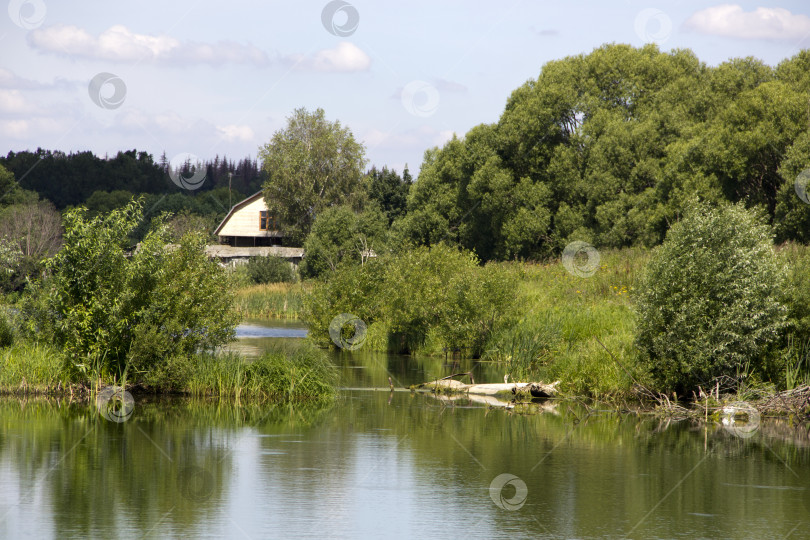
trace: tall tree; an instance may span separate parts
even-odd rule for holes
[[[301,243],[309,232],[316,217],[323,209],[340,204],[351,203],[361,184],[362,172],[366,162],[364,146],[356,141],[350,130],[338,121],[332,122],[326,119],[324,111],[320,108],[313,112],[300,107],[289,117],[287,127],[276,132],[269,143],[260,148],[259,155],[269,179],[263,185],[264,196],[269,209],[275,216],[290,242]]]

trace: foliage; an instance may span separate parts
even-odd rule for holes
[[[233,338],[236,319],[231,309],[232,297],[222,285],[225,280],[223,270],[205,256],[203,238],[187,235],[174,250],[166,250],[167,228],[159,221],[136,249],[130,252],[126,237],[142,218],[142,201],[133,201],[125,207],[88,220],[84,209],[69,210],[65,215],[64,248],[45,263],[50,276],[34,290],[24,305],[31,331],[49,338],[63,350],[66,364],[80,374],[105,377],[121,377],[132,371],[146,373],[166,358],[215,347]]]
[[[780,302],[786,269],[776,261],[768,228],[757,216],[740,205],[731,205],[714,208],[704,203],[692,202],[682,221],[671,227],[663,244],[655,250],[640,284],[637,302],[638,318],[637,343],[649,364],[652,374],[663,389],[684,392],[695,390],[698,385],[706,386],[719,376],[739,376],[751,371],[763,372],[769,352],[786,326],[786,307]]]
[[[387,347],[397,350],[413,351],[424,347],[430,334],[434,346],[455,348],[464,347],[469,355],[480,355],[484,343],[515,297],[514,282],[503,268],[491,265],[480,267],[475,255],[440,244],[431,248],[423,247],[371,260],[362,266],[343,265],[323,283],[318,283],[305,303],[305,319],[310,325],[310,336],[322,346],[331,343],[328,332],[331,321],[341,313],[350,313],[362,319],[366,325],[384,325],[388,334]]]
[[[728,201],[763,207],[781,239],[810,240],[810,207],[794,193],[794,181],[807,166],[810,155],[810,137],[806,128],[810,83],[805,73],[808,55],[804,50],[774,69],[753,58],[734,59],[714,67],[705,66],[690,50],[659,51],[653,44],[639,48],[611,43],[588,53],[545,63],[539,76],[513,91],[498,122],[473,127],[463,138],[453,138],[441,148],[427,150],[418,181],[410,188],[406,214],[393,225],[405,238],[418,245],[431,245],[444,240],[474,251],[482,260],[521,258],[542,259],[556,253],[573,240],[586,240],[603,248],[658,245],[669,226],[678,219],[692,195],[713,202]]]
[[[405,215],[407,204],[407,197],[412,183],[412,179],[407,164],[401,177],[393,170],[384,167],[380,169],[373,167],[367,174],[369,200],[375,203],[386,216],[389,225],[396,219]]]
[[[52,204],[46,201],[14,204],[0,211],[0,235],[3,246],[0,251],[6,251],[6,245],[12,246],[15,254],[12,262],[0,254],[0,259],[5,259],[0,264],[6,271],[0,279],[4,291],[21,290],[28,279],[33,278],[42,271],[44,259],[56,253],[62,244],[62,232],[61,217]]]
[[[92,215],[121,207],[129,200],[128,194],[164,194],[185,192],[172,181],[168,174],[169,160],[165,154],[158,159],[145,152],[134,150],[122,151],[111,157],[100,157],[86,151],[74,153],[38,149],[34,151],[10,152],[4,157],[0,157],[0,167],[4,166],[21,180],[21,187],[36,192],[41,198],[49,200],[59,209],[86,203]],[[217,189],[225,189],[224,205],[228,205],[228,189],[241,193],[256,193],[265,179],[265,175],[259,168],[255,159],[246,158],[236,162],[217,156],[203,163],[206,169],[205,180],[196,191],[195,196]],[[5,188],[4,176],[0,173],[0,193],[8,193],[16,203],[21,196],[16,192],[9,193]],[[0,197],[0,204],[6,202]]]
[[[361,186],[362,169],[365,165],[364,146],[355,140],[352,132],[337,121],[333,122],[327,120],[322,109],[311,112],[301,108],[295,110],[285,129],[277,131],[269,142],[262,147],[259,154],[268,177],[263,187],[265,200],[271,213],[279,219],[282,230],[293,243],[303,242],[309,232],[316,217],[327,207],[351,202],[351,197]]]
[[[284,258],[273,256],[261,256],[250,258],[246,265],[246,271],[252,283],[256,284],[279,283],[289,283],[295,281],[295,271],[289,262]]]
[[[360,213],[356,213],[347,206],[337,206],[326,209],[318,215],[304,244],[305,257],[301,264],[301,274],[306,277],[319,277],[335,271],[341,263],[362,263],[369,259],[371,252],[378,254],[383,253],[387,232],[386,219],[380,210],[372,207]]]

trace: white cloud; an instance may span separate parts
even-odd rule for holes
[[[685,23],[685,28],[705,34],[747,39],[798,40],[810,36],[810,17],[799,14],[794,14],[784,8],[773,8],[759,7],[751,12],[745,12],[741,6],[734,4],[723,4],[704,9],[696,12]]]
[[[294,64],[294,68],[324,72],[355,72],[369,70],[371,63],[371,59],[366,53],[352,43],[346,42],[340,42],[335,49],[324,49],[309,57],[302,55],[291,55],[287,57],[287,61]]]
[[[23,96],[19,90],[0,90],[0,114],[20,115],[24,114],[29,115],[38,111],[37,107]]]
[[[270,60],[267,54],[251,45],[243,45],[229,41],[212,44],[184,42],[168,36],[155,36],[134,33],[122,25],[114,25],[96,37],[82,29],[71,25],[56,25],[31,31],[28,36],[29,44],[37,51],[65,56],[122,62],[147,61],[187,64],[201,64],[220,65],[226,63],[235,63],[259,65],[267,65]]]
[[[249,142],[254,139],[255,134],[251,127],[244,125],[227,125],[223,126],[217,126],[217,130],[221,134],[223,138],[229,141],[239,140]]]

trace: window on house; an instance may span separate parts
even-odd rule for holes
[[[276,221],[274,216],[267,211],[260,211],[260,230],[272,231],[276,230]]]

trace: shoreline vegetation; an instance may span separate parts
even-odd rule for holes
[[[206,398],[228,398],[238,403],[242,400],[257,402],[332,402],[337,396],[337,372],[325,352],[304,341],[299,345],[286,344],[267,351],[257,358],[247,358],[233,352],[215,353],[200,353],[187,357],[175,357],[168,360],[162,368],[137,381],[100,378],[76,378],[66,366],[57,348],[24,340],[0,351],[0,395],[70,397],[79,401],[92,400],[102,388],[120,387],[136,395],[169,396],[184,396]]]

